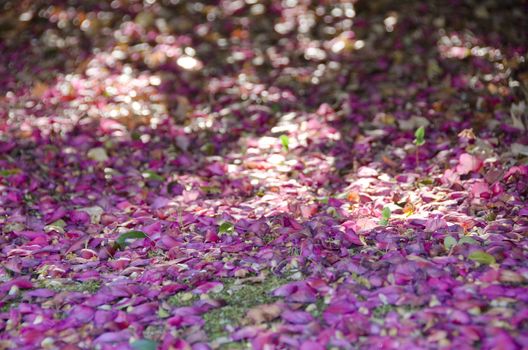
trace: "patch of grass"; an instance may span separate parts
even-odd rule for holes
[[[370,281],[366,278],[355,273],[352,273],[350,277],[353,280],[360,285],[367,288],[368,289],[372,288],[371,287]]]
[[[17,296],[17,297],[6,302],[0,307],[0,311],[1,313],[5,312],[9,312],[11,308],[18,306],[18,305],[22,300],[23,299],[19,296]]]
[[[156,341],[160,341],[162,338],[164,332],[164,328],[163,326],[155,325],[148,325],[143,332],[143,336],[148,339],[151,339]]]
[[[95,294],[101,287],[101,281],[92,280],[83,282],[72,282],[64,280],[40,280],[39,283],[39,287],[49,289],[58,292],[68,291],[69,292],[81,292],[91,294]]]
[[[306,311],[310,313],[313,317],[317,319],[321,318],[323,313],[326,308],[326,306],[325,302],[323,298],[318,298],[315,303],[311,304],[306,307]]]
[[[184,307],[193,305],[199,298],[198,294],[194,294],[189,292],[180,292],[168,298],[168,303],[174,306],[179,307]]]
[[[249,282],[246,284],[237,284],[237,278],[231,278],[223,279],[224,289],[218,293],[211,293],[210,298],[223,300],[227,305],[210,311],[203,316],[205,323],[204,329],[211,341],[219,338],[228,336],[228,331],[226,331],[226,326],[231,326],[235,327],[240,326],[242,321],[249,309],[259,305],[272,303],[280,298],[271,296],[270,292],[280,286],[289,282],[289,279],[278,277],[274,275],[269,275],[265,280],[259,283]],[[228,343],[224,349],[243,349],[248,348],[241,344]],[[235,347],[239,345],[243,347]]]
[[[391,311],[396,309],[396,306],[389,304],[384,304],[380,306],[379,306],[372,310],[372,316],[376,318],[380,318],[385,316]]]
[[[372,310],[372,317],[376,319],[383,319],[389,312],[393,311],[397,312],[400,316],[403,316],[407,314],[412,313],[418,310],[419,308],[411,306],[412,305],[400,305],[384,304],[377,307]]]
[[[230,343],[225,343],[220,345],[218,348],[220,350],[242,350],[251,349],[251,344],[247,342],[228,342]]]
[[[496,213],[492,212],[490,212],[485,216],[485,220],[489,222],[491,222],[495,220],[497,216]]]
[[[227,306],[212,310],[203,316],[205,323],[204,329],[210,339],[213,340],[227,336],[226,326],[231,326],[235,327],[239,325],[239,323],[244,317],[247,309],[238,305],[225,305]]]
[[[147,257],[150,258],[162,257],[165,258],[166,256],[165,252],[161,250],[153,249],[154,250],[150,250],[147,254]]]

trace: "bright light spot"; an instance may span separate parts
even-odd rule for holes
[[[356,40],[354,44],[354,48],[358,50],[363,48],[365,46],[365,42],[362,40]]]
[[[251,14],[255,16],[264,14],[266,9],[265,9],[264,5],[260,4],[256,4],[252,6],[251,5],[251,10],[250,8]]]
[[[195,49],[191,47],[186,47],[184,51],[186,55],[190,56],[194,56],[196,53]]]
[[[391,15],[384,19],[385,28],[387,32],[392,32],[394,29],[394,27],[397,23],[397,18],[395,15]]]
[[[268,160],[269,163],[277,165],[282,163],[285,161],[285,157],[283,155],[277,154],[273,154],[269,156],[267,160]]]
[[[126,53],[124,51],[117,49],[113,51],[112,52],[112,57],[113,57],[118,60],[124,60],[126,57]]]
[[[285,22],[281,23],[277,23],[274,28],[277,33],[282,34],[286,34],[291,31],[294,27],[293,23],[291,22]]]
[[[352,4],[346,4],[348,5],[345,10],[345,16],[349,18],[351,18],[355,17],[356,13]]]
[[[151,76],[149,79],[149,81],[150,85],[157,86],[159,86],[161,84],[161,80],[160,77],[156,76]]]
[[[82,31],[87,31],[89,30],[91,25],[91,21],[88,19],[84,19],[86,20],[83,20],[80,27]]]
[[[335,7],[337,8],[332,9],[331,14],[334,17],[341,17],[343,14],[343,12],[341,8]]]
[[[335,42],[331,47],[332,52],[337,53],[341,52],[346,46],[346,44],[344,40],[339,40]]]
[[[132,104],[132,109],[137,112],[141,109],[141,105],[138,101],[134,101]]]
[[[144,143],[148,143],[150,141],[151,137],[151,136],[147,134],[144,134],[140,136],[140,140]]]
[[[184,55],[184,56],[179,57],[177,60],[177,64],[181,67],[186,70],[199,70],[202,66],[201,62],[193,57]]]
[[[307,60],[323,60],[326,58],[326,54],[324,50],[320,49],[321,48],[310,47],[305,51],[305,55],[304,55]]]
[[[32,19],[33,15],[34,14],[30,11],[20,14],[19,21],[24,22],[30,21]]]

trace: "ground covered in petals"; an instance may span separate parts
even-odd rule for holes
[[[195,349],[498,349],[528,349],[528,26],[526,2],[513,0],[385,1],[236,0],[232,1],[126,0],[26,0],[0,2],[0,349]]]

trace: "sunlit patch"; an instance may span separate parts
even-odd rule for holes
[[[463,59],[471,56],[480,57],[484,57],[492,61],[497,61],[503,59],[503,54],[499,49],[491,47],[484,47],[479,45],[479,42],[475,36],[469,32],[463,34],[453,33],[450,35],[442,35],[437,44],[439,50],[442,57],[449,58]]]
[[[396,14],[392,14],[390,15],[384,19],[385,30],[388,32],[390,32],[394,31],[394,28],[398,21],[398,18]]]
[[[362,40],[358,40],[354,42],[354,48],[358,50],[363,48],[365,46],[365,42]]]
[[[199,70],[201,69],[203,65],[202,64],[199,60],[193,57],[185,55],[183,55],[177,59],[177,64],[181,67],[186,70],[190,70],[194,71]]]

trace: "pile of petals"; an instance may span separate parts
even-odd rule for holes
[[[397,2],[360,0],[347,2],[294,1],[154,1],[38,0],[0,3],[0,349],[160,349],[195,350],[245,348],[262,349],[528,349],[528,50],[526,32],[526,4],[507,6],[500,1]],[[235,309],[236,318],[222,318]]]

